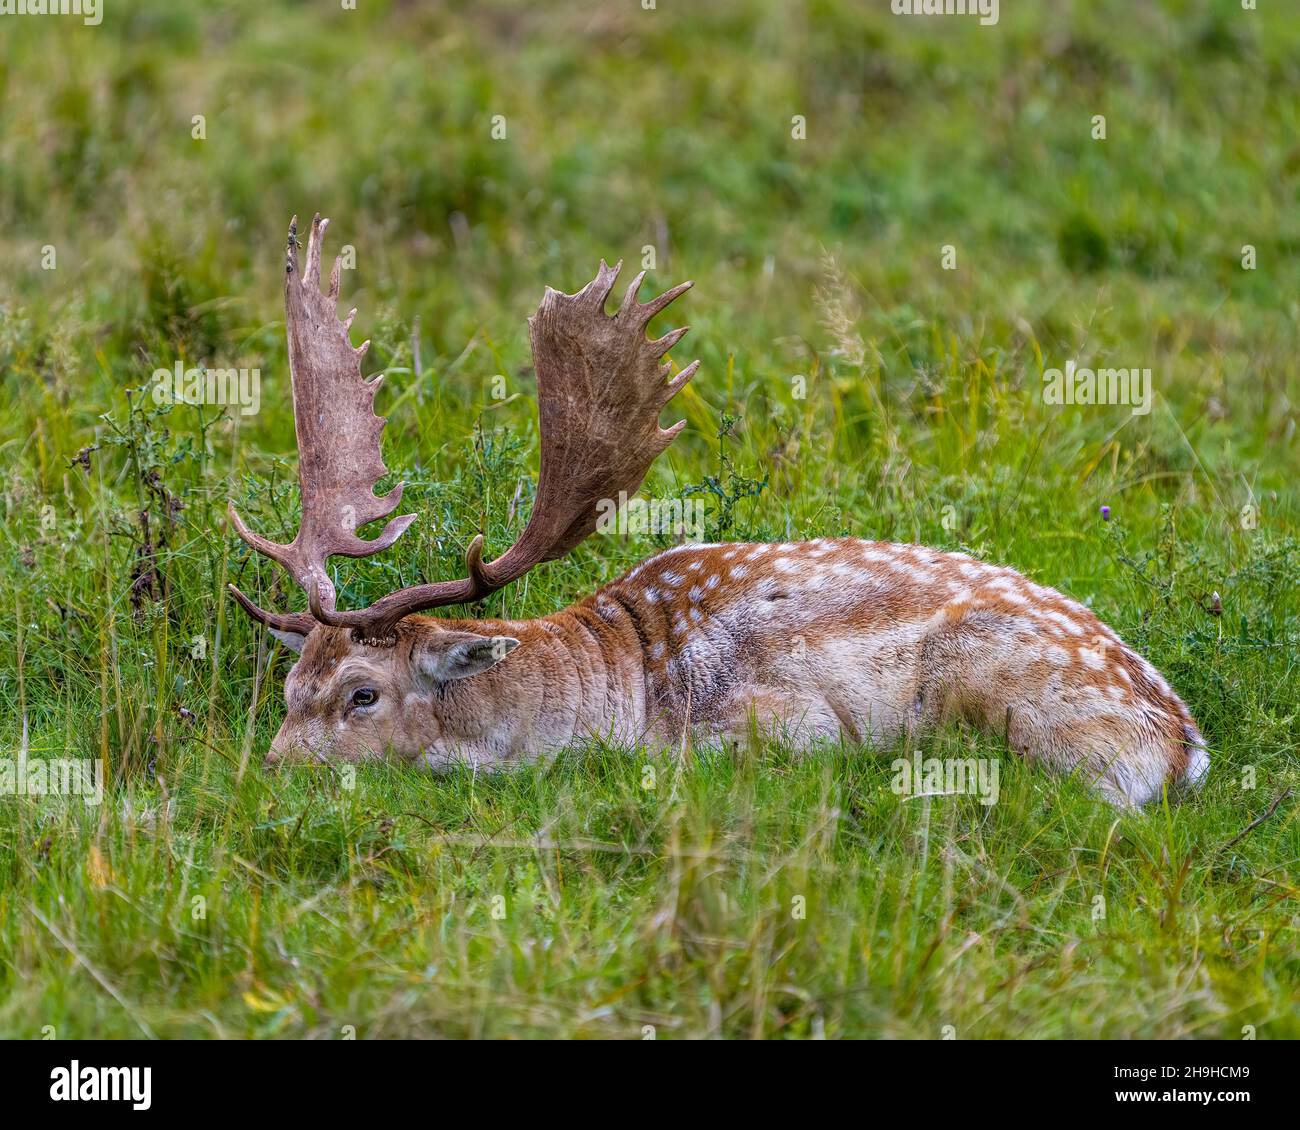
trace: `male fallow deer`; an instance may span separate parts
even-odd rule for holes
[[[380,380],[365,381],[347,319],[337,319],[340,266],[336,261],[327,295],[320,290],[321,245],[327,222],[315,217],[300,274],[295,221],[290,230],[285,287],[286,323],[300,469],[302,520],[294,541],[281,546],[253,533],[231,506],[230,519],[241,539],[285,568],[306,592],[308,612],[265,612],[232,585],[240,606],[301,656],[286,679],[287,714],[265,760],[366,760],[388,756],[437,768],[460,762],[483,768],[518,762],[597,736],[631,744],[679,742],[685,734],[721,741],[761,727],[804,747],[821,738],[892,744],[955,717],[1004,736],[1017,752],[1059,771],[1079,773],[1121,807],[1148,802],[1167,784],[1197,784],[1208,769],[1208,754],[1188,709],[1157,671],[1082,605],[1015,572],[958,553],[847,538],[792,544],[684,544],[665,550],[566,610],[529,621],[433,619],[414,612],[482,599],[544,562],[562,557],[593,532],[607,500],[635,495],[652,463],[685,425],[659,428],[659,413],[696,371],[697,361],[667,380],[671,365],[661,360],[686,329],[647,340],[649,321],[692,284],[686,282],[641,305],[638,275],[612,317],[604,307],[620,270],[601,264],[597,277],[572,296],[547,289],[530,327],[540,422],[540,471],[532,513],[518,542],[495,560],[484,561],[482,534],[468,545],[465,578],[402,589],[361,610],[339,610],[326,562],[333,555],[365,557],[390,547],[416,516],[394,517],[372,541],[355,531],[397,509],[403,487],[377,498],[373,486],[386,473],[373,401]]]

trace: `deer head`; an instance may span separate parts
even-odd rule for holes
[[[290,225],[285,280],[286,327],[299,461],[301,523],[294,541],[282,545],[255,534],[230,505],[229,520],[246,544],[279,563],[305,592],[309,609],[294,614],[264,611],[232,584],[231,593],[245,611],[302,656],[286,681],[287,716],[267,760],[304,757],[359,760],[391,752],[410,757],[462,743],[471,750],[500,740],[485,730],[485,703],[508,694],[508,663],[496,669],[520,641],[478,625],[408,617],[425,609],[477,601],[524,575],[537,564],[564,556],[595,530],[602,501],[636,493],[654,459],[671,443],[686,421],[661,430],[658,413],[698,370],[698,360],[668,379],[672,366],[661,359],[686,331],[683,327],[652,341],[645,334],[650,320],[693,284],[686,281],[645,304],[636,300],[645,272],[634,278],[614,316],[604,306],[622,267],[602,264],[594,280],[573,295],[548,289],[529,324],[538,396],[540,468],[533,509],[519,540],[496,559],[484,561],[481,532],[466,548],[466,577],[401,589],[362,609],[340,610],[326,564],[331,556],[366,557],[389,548],[417,517],[411,513],[391,520],[369,541],[357,532],[398,508],[403,485],[377,497],[373,487],[387,472],[379,445],[385,421],[372,408],[381,377],[366,381],[360,367],[369,343],[353,348],[348,334],[355,309],[342,322],[336,317],[342,260],[335,261],[327,294],[320,291],[321,244],[328,222],[316,215],[309,234],[304,271],[299,270],[296,216]]]

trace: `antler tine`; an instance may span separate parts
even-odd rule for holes
[[[282,614],[270,612],[261,608],[252,601],[234,584],[228,584],[227,588],[247,614],[256,621],[271,629],[303,635],[307,635],[316,624],[315,618],[308,612]]]
[[[675,378],[665,384],[664,404],[672,399],[681,388],[685,386],[698,370],[700,364],[700,360],[695,360],[681,370]],[[672,426],[668,431],[674,436],[686,425],[684,420]]]
[[[603,309],[623,264],[610,267],[602,260],[596,278],[572,296],[547,288],[536,315],[529,322],[538,387],[541,464],[534,508],[520,539],[495,561],[482,562],[482,534],[468,546],[465,579],[413,587],[388,595],[367,609],[337,612],[308,590],[313,614],[325,623],[352,627],[356,635],[376,641],[390,640],[395,624],[405,616],[424,609],[480,599],[523,575],[537,563],[562,557],[595,530],[601,503],[636,493],[653,461],[685,427],[685,420],[663,430],[658,423],[659,411],[699,369],[697,360],[666,382],[671,365],[660,360],[686,330],[675,330],[652,342],[645,337],[645,327],[653,317],[693,284],[684,282],[645,304],[635,301],[645,272],[632,281],[617,314],[609,317]]]
[[[631,316],[631,312],[637,307],[637,297],[647,272],[643,269],[634,278],[628,286],[616,317],[620,319],[626,319]],[[621,267],[621,260],[619,266]]]
[[[681,283],[648,302],[640,305],[636,308],[639,322],[643,326],[648,324],[651,319],[693,286],[693,280]]]
[[[289,227],[284,291],[288,348],[298,451],[302,518],[298,533],[289,545],[275,543],[251,531],[231,504],[227,512],[238,535],[255,550],[275,560],[290,573],[316,606],[333,609],[336,594],[325,567],[329,556],[365,557],[389,548],[417,517],[405,514],[389,521],[379,536],[366,541],[354,531],[389,514],[400,505],[404,484],[398,484],[385,496],[375,496],[374,485],[387,474],[379,446],[385,420],[374,413],[374,398],[383,377],[365,381],[360,364],[369,343],[353,348],[348,333],[355,310],[340,322],[336,310],[342,262],[336,258],[327,295],[320,291],[320,267],[323,239],[329,223],[316,214],[312,221],[304,270],[299,271],[296,215]],[[272,615],[241,598],[241,607],[265,624]]]
[[[323,220],[319,213],[315,213],[308,241],[307,264],[304,272],[302,286],[307,287],[312,287],[319,291],[320,281],[320,264],[322,240],[329,223],[328,219]]]
[[[643,326],[681,295],[694,286],[692,281],[686,281],[675,286],[647,303],[641,304],[637,302],[637,296],[646,274],[643,269],[631,282],[626,292],[617,315],[617,319],[636,321]],[[689,326],[674,331],[659,341],[671,340],[661,352],[665,352],[688,331]],[[621,261],[614,269],[615,277],[622,265]]]
[[[611,268],[602,257],[596,277],[572,297],[603,313],[605,304],[622,268],[622,259]],[[555,295],[566,298],[561,292],[557,292],[548,287],[546,296]]]

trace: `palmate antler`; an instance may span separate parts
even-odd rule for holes
[[[409,514],[390,521],[379,537],[369,542],[357,536],[356,529],[393,511],[401,501],[402,484],[381,499],[374,494],[374,484],[388,472],[381,457],[379,440],[385,421],[374,414],[372,401],[383,377],[366,382],[360,366],[370,342],[353,349],[347,333],[356,310],[340,323],[336,312],[342,260],[334,262],[328,297],[320,289],[321,242],[329,221],[314,217],[308,243],[305,272],[299,272],[296,216],[289,229],[285,282],[286,327],[298,451],[302,516],[298,535],[286,546],[252,533],[231,503],[227,513],[239,536],[254,549],[278,562],[322,608],[335,606],[335,591],[326,569],[327,558],[336,555],[363,557],[388,548],[416,517]],[[248,613],[271,627],[305,634],[316,623],[310,614],[277,615],[261,610],[232,584],[231,591]]]
[[[615,316],[603,309],[622,266],[601,264],[596,278],[573,296],[547,288],[537,314],[528,322],[538,389],[541,465],[533,511],[519,540],[495,561],[482,561],[483,536],[477,535],[466,550],[467,578],[402,589],[361,610],[339,611],[324,564],[330,555],[367,556],[390,547],[416,516],[398,516],[371,542],[357,537],[356,528],[390,513],[400,501],[401,485],[380,499],[372,489],[386,471],[378,445],[385,421],[373,414],[373,397],[380,380],[364,381],[359,365],[368,343],[353,350],[347,332],[355,310],[340,324],[335,313],[341,264],[336,261],[328,297],[319,290],[320,241],[328,222],[315,217],[309,241],[305,276],[297,276],[295,227],[291,224],[286,283],[286,314],[299,458],[303,517],[298,535],[287,547],[252,534],[231,506],[230,518],[243,541],[285,566],[307,593],[311,613],[275,614],[260,609],[233,585],[232,592],[249,615],[277,630],[306,634],[316,622],[352,628],[355,637],[378,643],[390,641],[397,621],[417,611],[480,599],[512,582],[540,562],[561,558],[596,529],[600,502],[637,492],[651,464],[685,425],[685,420],[664,431],[657,423],[660,411],[698,369],[698,360],[667,381],[671,366],[660,359],[687,331],[683,327],[651,342],[644,334],[650,320],[693,284],[682,283],[644,305],[636,300],[645,272],[633,279]]]

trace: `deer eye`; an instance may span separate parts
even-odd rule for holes
[[[366,707],[374,704],[379,698],[378,692],[371,688],[367,687],[362,687],[353,692],[350,702],[353,707]]]

